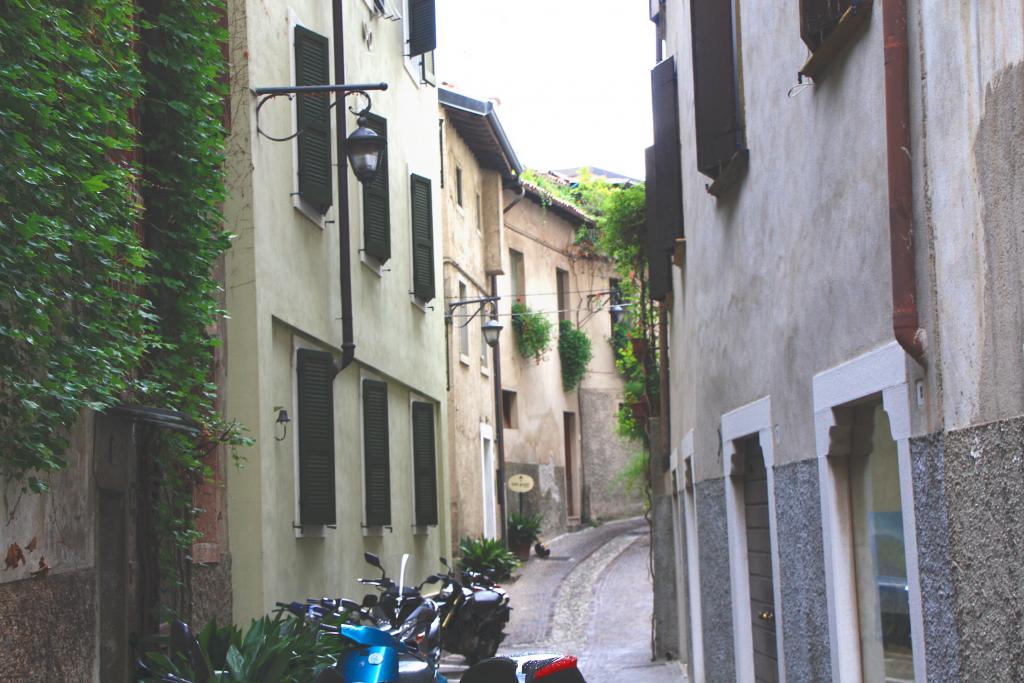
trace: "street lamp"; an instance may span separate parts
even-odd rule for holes
[[[386,145],[386,138],[368,127],[365,115],[369,110],[369,106],[359,114],[357,123],[359,127],[346,138],[346,155],[354,173],[359,181],[365,184],[372,182],[378,169],[380,156]]]
[[[324,110],[324,116],[349,95],[360,95],[366,99],[366,106],[361,110],[348,109],[354,114],[358,116],[356,129],[346,138],[345,151],[350,165],[358,180],[364,184],[372,182],[379,167],[380,157],[387,143],[386,138],[369,128],[366,116],[371,111],[371,101],[367,91],[388,89],[388,83],[350,84],[269,87],[254,88],[253,93],[260,98],[256,108],[256,120],[257,134],[276,142],[290,141],[305,132],[305,127],[286,137],[273,137],[261,129],[259,117],[260,110],[267,101],[279,96],[292,96],[321,95],[327,93],[335,93],[340,96]]]
[[[498,342],[499,336],[503,328],[496,318],[488,318],[483,321],[481,327],[483,336],[485,341],[489,347],[494,348]]]

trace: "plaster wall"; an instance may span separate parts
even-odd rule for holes
[[[334,171],[349,173],[349,197],[337,197],[321,223],[293,206],[294,177],[293,146],[256,135],[254,86],[292,84],[290,22],[298,22],[332,40],[331,3],[303,0],[271,5],[249,0],[229,2],[232,65],[232,124],[228,156],[229,198],[225,208],[227,227],[237,236],[226,260],[230,347],[227,413],[249,427],[257,445],[240,451],[245,467],[231,470],[227,482],[230,525],[235,619],[241,622],[270,610],[275,600],[354,591],[354,579],[366,569],[361,550],[379,552],[389,569],[396,573],[401,552],[414,553],[413,575],[429,573],[447,544],[447,501],[445,371],[437,144],[437,114],[436,89],[423,84],[403,57],[403,23],[374,17],[367,2],[343,2],[346,74],[333,82],[389,82],[389,91],[371,93],[374,112],[388,119],[392,259],[381,270],[361,264],[362,228],[362,190],[343,156],[333,149]],[[335,380],[338,528],[326,530],[322,538],[297,538],[293,525],[295,480],[293,443],[275,441],[275,405],[295,413],[293,347],[296,340],[339,355],[342,342],[338,211],[349,211],[356,362]],[[391,454],[394,530],[381,537],[363,537],[358,376],[366,368],[389,381],[392,425]],[[417,535],[412,531],[411,460],[408,397],[411,391],[437,404],[440,526]],[[431,178],[434,190],[434,265],[438,296],[427,307],[411,299],[412,284],[409,173]],[[292,105],[281,97],[261,109],[260,126],[275,136],[294,131]],[[348,116],[348,132],[355,127],[355,117]]]
[[[674,303],[671,332],[673,445],[690,429],[694,428],[696,480],[722,476],[716,429],[720,415],[765,395],[772,395],[776,465],[807,459],[814,451],[810,379],[816,373],[892,339],[882,65],[881,13],[875,10],[868,29],[832,67],[826,79],[794,97],[785,97],[807,55],[792,6],[768,3],[741,3],[738,53],[742,67],[741,88],[750,161],[749,173],[729,195],[717,200],[704,189],[710,179],[697,171],[694,136],[690,1],[667,2],[667,51],[677,59],[683,192],[687,229],[686,271],[674,269],[678,288]]]
[[[608,412],[611,404],[607,401],[592,414],[581,410],[580,393],[589,389],[621,392],[622,382],[615,373],[610,344],[610,319],[606,311],[589,312],[599,307],[598,299],[588,299],[588,294],[608,290],[609,280],[614,274],[608,262],[585,254],[573,244],[578,226],[528,197],[505,214],[505,235],[504,272],[510,272],[509,249],[523,253],[525,303],[533,310],[545,312],[554,324],[551,347],[541,362],[523,358],[516,348],[512,334],[501,343],[503,389],[517,392],[514,428],[504,430],[506,461],[539,466],[543,469],[565,468],[563,413],[570,412],[576,415],[573,448],[572,496],[575,502],[575,519],[559,521],[545,519],[544,533],[556,531],[567,522],[576,524],[580,515],[584,481],[590,456],[581,437],[582,430],[601,429],[601,425],[615,420],[614,412]],[[567,393],[563,390],[560,364],[557,350],[558,318],[557,269],[568,272],[568,319],[581,326],[591,339],[594,356],[580,390]],[[504,321],[510,321],[512,299],[509,276],[499,278],[500,309]],[[626,462],[625,446],[612,460]],[[541,491],[542,495],[558,495],[558,487]],[[599,487],[606,482],[586,480]]]
[[[450,327],[447,352],[449,377],[448,408],[449,457],[453,546],[464,536],[478,537],[484,533],[484,464],[481,449],[481,425],[494,429],[493,351],[482,342],[481,324],[483,312],[468,322],[466,317],[477,311],[476,304],[455,309]],[[444,121],[444,187],[441,191],[441,205],[444,234],[444,292],[447,301],[459,300],[460,283],[466,286],[466,298],[475,299],[490,295],[489,277],[485,267],[485,255],[494,232],[485,230],[486,224],[501,223],[500,190],[502,177],[496,172],[481,168],[471,150],[448,120],[442,106],[440,115]],[[460,350],[460,327],[464,323],[468,332],[468,353],[463,355]],[[456,169],[460,169],[462,177],[463,207],[457,203]],[[490,480],[496,482],[497,449],[493,446],[495,468]],[[509,339],[510,326],[506,325],[502,337]],[[480,359],[484,348],[488,357],[485,365]],[[500,529],[500,517],[495,515],[495,526]]]
[[[1020,295],[1024,282],[1020,265],[1024,259],[1024,239],[1019,231],[1024,208],[1024,116],[1024,4],[1018,0],[1004,0],[988,3],[923,1],[917,8],[921,92],[918,107],[923,111],[920,174],[924,190],[918,211],[932,244],[933,289],[929,294],[933,308],[931,336],[942,384],[938,415],[927,431],[959,428],[1024,414],[1024,307]]]

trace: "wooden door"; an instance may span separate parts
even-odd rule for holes
[[[757,441],[753,439],[745,443],[744,494],[751,608],[755,681],[759,683],[775,683],[777,679],[777,658],[773,580],[770,533],[767,476],[762,451]]]
[[[569,518],[577,516],[574,498],[573,455],[573,446],[575,431],[575,414],[567,412],[564,415],[564,457],[566,484],[567,513]]]

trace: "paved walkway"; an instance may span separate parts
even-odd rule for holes
[[[577,655],[588,683],[653,683],[686,682],[685,674],[677,662],[650,662],[650,630],[653,594],[648,568],[650,542],[646,523],[641,517],[607,524],[559,537],[551,542],[552,556],[544,561],[533,557],[518,573],[518,579],[507,586],[514,611],[507,629],[508,636],[499,654],[511,654],[541,650],[561,652]],[[452,681],[458,680],[460,658],[452,657],[441,668]]]

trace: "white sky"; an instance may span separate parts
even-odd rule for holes
[[[655,28],[648,16],[648,0],[437,0],[438,42],[436,61],[437,83],[450,82],[457,91],[477,99],[499,99],[498,116],[522,165],[540,170],[585,166],[599,167],[639,179],[644,179],[644,149],[653,143],[649,73],[655,61]]]

